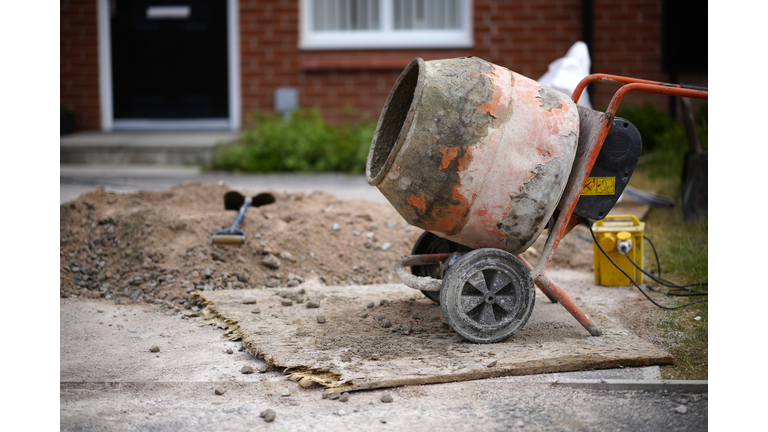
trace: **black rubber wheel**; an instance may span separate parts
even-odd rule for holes
[[[522,328],[528,320],[534,307],[535,296],[534,284],[529,271],[521,261],[511,254],[499,249],[483,248],[467,253],[449,268],[443,281],[440,292],[441,309],[449,325],[464,338],[475,343],[494,343],[506,340]]]
[[[459,252],[464,253],[472,251],[473,249],[448,240],[431,233],[426,230],[417,240],[412,250],[412,255],[447,253]],[[411,273],[417,276],[423,277],[428,276],[437,279],[441,279],[439,272],[439,265],[411,266]],[[438,291],[421,291],[425,296],[436,303],[440,304],[440,295]]]

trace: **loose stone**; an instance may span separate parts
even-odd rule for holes
[[[340,395],[339,400],[341,402],[347,402],[349,399],[349,393],[347,392],[345,392]]]
[[[245,366],[239,371],[243,374],[252,374],[254,371],[252,367],[250,366]]]
[[[155,353],[160,351],[160,350],[159,346],[155,345],[154,345],[148,350],[151,352],[155,352]]]
[[[326,322],[326,318],[322,315],[318,315],[316,318],[318,323],[322,324]]]
[[[391,395],[387,394],[386,394],[382,396],[381,401],[385,403],[389,403],[393,402],[393,398]]]
[[[226,391],[223,387],[219,386],[217,386],[216,388],[215,386],[214,393],[217,395],[223,395]]]
[[[278,259],[274,255],[268,254],[264,258],[263,257],[262,264],[269,268],[273,269],[277,269],[280,267],[280,263]]]
[[[276,415],[275,411],[271,409],[267,409],[267,410],[262,411],[260,415],[263,417],[266,422],[271,422],[275,419]]]

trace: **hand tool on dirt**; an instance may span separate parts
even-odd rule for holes
[[[262,193],[254,197],[246,197],[236,191],[229,191],[224,196],[225,210],[239,210],[235,220],[229,228],[219,231],[212,236],[212,243],[217,244],[244,244],[246,237],[245,233],[239,229],[247,209],[251,206],[257,207],[276,202],[274,196],[269,193]]]
[[[603,74],[590,75],[581,81],[570,97],[526,77],[476,57],[428,61],[417,58],[408,65],[397,80],[383,108],[367,159],[366,176],[369,185],[376,186],[405,220],[439,238],[423,237],[414,248],[414,254],[398,259],[393,267],[405,285],[432,294],[427,297],[439,301],[444,317],[453,330],[472,343],[496,343],[511,337],[524,326],[534,309],[534,285],[567,310],[593,337],[603,334],[598,327],[545,272],[562,238],[578,224],[605,218],[624,191],[637,164],[642,147],[639,130],[627,120],[614,116],[623,96],[634,91],[693,98],[708,99],[707,89]],[[575,105],[588,83],[621,84],[605,113]],[[548,226],[547,240],[535,268],[521,256]],[[409,273],[405,267],[421,266]]]

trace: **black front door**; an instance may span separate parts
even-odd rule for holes
[[[192,0],[186,1],[164,0],[116,0],[111,3],[111,33],[113,112],[115,121],[134,119],[223,119],[229,117],[227,26],[227,0]]]

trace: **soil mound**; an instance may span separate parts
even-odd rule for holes
[[[359,285],[401,282],[391,267],[396,258],[409,254],[422,230],[408,225],[390,205],[354,200],[341,200],[326,192],[300,193],[284,193],[269,191],[276,198],[275,203],[248,210],[241,228],[248,236],[245,245],[212,245],[210,236],[232,223],[237,212],[224,210],[223,195],[232,189],[224,183],[185,182],[171,189],[155,192],[119,193],[98,188],[60,207],[60,292],[62,297],[75,296],[114,299],[116,303],[144,302],[161,304],[170,309],[190,309],[193,305],[191,291],[295,286],[314,277],[326,285]],[[552,266],[590,268],[592,264],[591,246],[582,239],[569,235],[561,243]],[[543,235],[525,256],[534,264],[543,246]],[[242,190],[245,196],[258,194]]]

